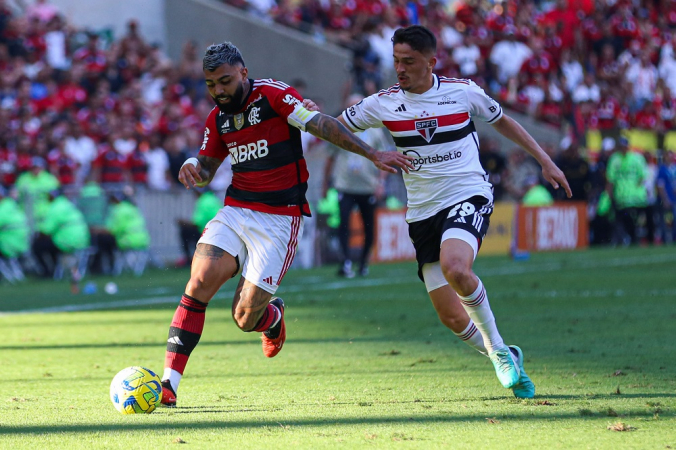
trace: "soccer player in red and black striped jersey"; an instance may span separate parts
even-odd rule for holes
[[[201,337],[207,305],[222,285],[241,271],[242,275],[233,300],[232,315],[238,327],[247,332],[261,332],[264,356],[273,357],[280,351],[285,340],[284,302],[273,295],[292,263],[303,228],[303,217],[311,215],[306,196],[308,174],[299,132],[304,131],[369,159],[380,169],[396,173],[396,166],[408,172],[411,158],[395,152],[378,152],[357,138],[337,120],[327,115],[306,110],[297,91],[285,83],[270,79],[250,79],[241,54],[232,43],[226,42],[208,47],[203,60],[203,66],[207,88],[216,105],[207,118],[203,144],[197,157],[188,159],[181,168],[178,179],[188,188],[207,185],[224,159],[230,155],[233,177],[225,198],[225,205],[207,225],[198,243],[192,262],[191,275],[170,327],[162,385],[163,393],[162,403],[169,406],[176,405],[176,391],[189,357]]]

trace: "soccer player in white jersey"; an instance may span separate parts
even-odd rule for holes
[[[519,398],[533,398],[536,389],[523,367],[523,353],[519,347],[506,345],[498,331],[484,286],[471,268],[487,230],[493,207],[492,187],[479,161],[479,144],[473,121],[477,119],[491,124],[496,130],[522,147],[540,163],[544,178],[556,188],[563,187],[570,198],[571,194],[566,177],[529,134],[515,121],[502,112],[501,106],[471,80],[440,77],[433,73],[436,62],[436,37],[421,25],[396,30],[392,39],[394,63],[399,83],[377,93],[346,109],[338,119],[355,132],[374,127],[386,127],[390,132],[399,151],[414,158],[414,169],[404,176],[408,197],[407,221],[419,268],[418,274],[424,282],[440,320],[466,343],[489,356],[501,384]]]

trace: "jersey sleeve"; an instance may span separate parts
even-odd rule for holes
[[[219,159],[221,162],[230,154],[224,142],[220,138],[216,124],[216,116],[219,112],[217,108],[212,109],[212,110],[207,118],[205,128],[203,141],[198,154],[205,156]]]
[[[378,99],[378,94],[374,94],[351,106],[343,111],[342,116],[345,122],[353,132],[364,131],[369,128],[373,128],[384,127],[380,115],[380,103]]]
[[[496,101],[486,94],[484,90],[472,81],[470,81],[466,92],[470,114],[472,118],[477,118],[490,124],[494,123],[502,117],[503,113],[501,106]]]
[[[310,111],[302,106],[303,99],[297,91],[292,87],[288,86],[283,90],[274,87],[269,89],[267,96],[274,111],[282,117],[284,117],[290,125],[303,131],[306,131],[306,124],[316,115],[320,113],[316,111]]]

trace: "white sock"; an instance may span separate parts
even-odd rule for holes
[[[164,370],[162,380],[169,380],[171,386],[175,393],[177,393],[178,387],[182,377],[182,374],[173,369],[167,367]]]
[[[481,333],[486,350],[490,353],[494,351],[506,348],[502,338],[499,333],[496,325],[494,316],[490,307],[484,286],[480,279],[478,279],[479,283],[474,293],[466,297],[459,295],[462,304],[471,319]]]
[[[471,319],[466,328],[462,332],[458,333],[454,332],[454,334],[460,338],[464,342],[471,347],[475,349],[481,353],[487,356],[488,354],[484,343],[483,337],[481,333],[475,325]]]

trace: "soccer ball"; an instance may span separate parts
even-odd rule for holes
[[[162,393],[161,379],[153,372],[146,368],[138,366],[134,366],[123,369],[112,380],[110,388],[110,394],[111,400],[115,408],[123,414],[135,414],[150,413],[154,411],[157,405],[161,403]]]

